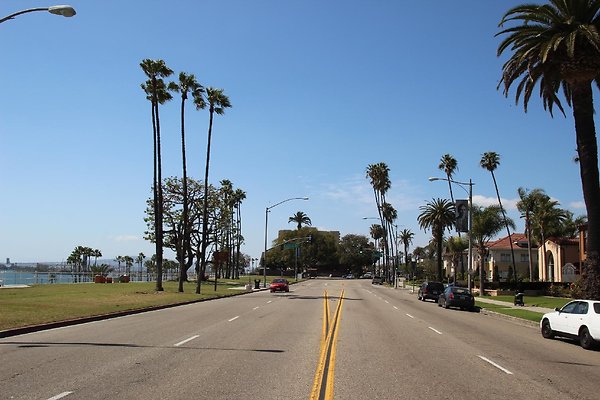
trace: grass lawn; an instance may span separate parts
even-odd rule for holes
[[[544,296],[524,296],[524,303],[528,306],[546,307],[547,308],[553,309],[557,307],[560,308],[573,299],[569,298],[564,298]],[[514,300],[514,296],[491,296],[490,299],[507,302],[513,304]]]
[[[519,308],[520,309],[511,308],[500,305],[493,304],[482,302],[476,300],[475,305],[478,307],[482,308],[502,314],[511,316],[536,322],[540,322],[543,313],[535,312]]]
[[[195,294],[196,282],[189,282],[184,284],[184,293],[177,292],[178,282],[163,282],[164,292],[155,292],[155,282],[141,282],[102,284],[87,283],[73,284],[50,284],[36,285],[25,288],[0,288],[0,330],[8,329],[95,315],[100,315],[127,310],[140,309],[148,307],[181,303],[201,299],[229,296],[240,293],[240,290],[233,290],[229,288],[242,286],[248,283],[248,277],[243,277],[238,280],[220,280],[215,291],[213,282],[203,282],[200,295]],[[267,277],[269,283],[273,277]]]

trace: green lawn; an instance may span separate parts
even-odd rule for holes
[[[482,308],[502,314],[537,322],[541,321],[542,313],[535,312],[520,308],[517,309],[489,303],[481,302],[476,300],[475,305],[478,307]]]
[[[200,295],[195,294],[196,282],[191,282],[184,284],[184,293],[177,292],[178,282],[163,282],[164,292],[155,292],[155,282],[141,282],[102,284],[87,283],[75,284],[52,284],[36,285],[26,288],[0,288],[0,330],[8,329],[89,316],[107,314],[126,310],[139,309],[155,306],[174,304],[203,299],[228,296],[239,294],[241,290],[233,290],[229,288],[242,286],[248,283],[248,277],[243,277],[239,280],[220,280],[215,291],[213,282],[203,282]],[[251,276],[253,287],[255,278],[257,277]],[[273,277],[267,277],[269,283]]]
[[[569,298],[563,298],[544,296],[524,296],[524,303],[528,306],[532,306],[543,307],[553,309],[557,307],[560,308],[573,299]],[[489,298],[491,299],[506,302],[512,304],[514,303],[514,296],[510,296],[493,296]]]

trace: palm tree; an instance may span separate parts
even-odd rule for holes
[[[449,191],[452,203],[454,203],[454,200],[451,181],[455,171],[458,170],[457,164],[457,160],[450,154],[446,154],[441,157],[438,168],[445,173],[448,181]],[[460,236],[460,231],[459,234]]]
[[[235,233],[236,246],[235,271],[235,278],[239,280],[239,270],[241,254],[241,245],[244,240],[242,233],[242,226],[241,205],[242,201],[246,199],[246,193],[240,189],[236,189],[233,195],[235,206],[235,218],[236,222]]]
[[[530,281],[534,281],[533,264],[531,245],[531,219],[537,198],[545,194],[542,189],[533,189],[532,191],[519,187],[517,191],[520,199],[517,203],[517,209],[521,212],[521,217],[525,219],[525,232],[527,236],[529,265],[529,277]]]
[[[190,230],[188,189],[187,180],[186,150],[185,143],[185,103],[188,98],[188,94],[191,93],[197,109],[201,109],[205,108],[205,104],[203,96],[204,89],[197,81],[193,74],[187,74],[184,72],[179,72],[179,83],[171,82],[168,89],[181,94],[181,108],[180,112],[181,126],[182,175],[183,205],[182,215],[183,224],[183,246],[181,246],[181,253],[178,258],[180,264],[179,273],[179,279],[178,291],[183,293],[184,289],[183,283],[187,280],[187,266],[185,262],[185,255],[190,253]]]
[[[95,258],[94,265],[95,266],[96,266],[98,257],[102,257],[102,252],[98,249],[94,249],[93,252],[93,257]]]
[[[450,236],[446,242],[446,250],[450,255],[451,259],[454,269],[454,281],[456,284],[456,272],[459,260],[462,260],[463,253],[468,247],[468,242],[463,239],[459,236],[458,237]],[[464,275],[464,268],[461,272],[461,276]]]
[[[223,90],[210,87],[206,89],[206,98],[209,108],[209,122],[205,169],[204,184],[204,197],[202,219],[203,219],[202,230],[201,271],[205,271],[206,261],[206,254],[208,235],[208,190],[209,184],[208,179],[209,175],[210,155],[212,134],[213,118],[215,113],[218,115],[223,115],[226,108],[230,108],[231,104],[229,98],[225,95]],[[200,295],[201,285],[201,279],[197,279],[196,293]]]
[[[417,218],[420,228],[424,230],[431,229],[433,238],[437,248],[437,273],[439,282],[443,280],[442,271],[442,254],[444,230],[453,226],[456,218],[454,206],[448,199],[433,199],[425,205],[418,207],[422,211]]]
[[[480,294],[484,295],[484,277],[486,273],[484,264],[487,256],[488,242],[501,231],[506,223],[514,228],[514,223],[511,218],[505,219],[503,213],[499,206],[493,205],[485,208],[479,207],[473,207],[472,212],[472,223],[471,234],[473,244],[478,250],[480,262],[479,274],[480,284]]]
[[[385,232],[384,251],[384,258],[386,266],[389,258],[389,243],[388,239],[390,230],[388,224],[383,215],[383,204],[386,203],[386,193],[391,187],[391,182],[389,178],[389,167],[383,162],[368,165],[366,172],[366,177],[370,179],[370,182],[373,188],[376,204],[381,225]]]
[[[301,211],[297,211],[293,216],[289,217],[288,222],[288,223],[293,222],[297,224],[297,230],[301,230],[302,226],[302,225],[311,226],[312,226],[312,222],[310,218],[303,212]]]
[[[408,265],[409,259],[408,254],[409,247],[412,243],[414,237],[414,233],[409,229],[404,228],[401,232],[400,231],[399,237],[404,246],[404,252],[405,262],[406,272],[409,272],[409,263]]]
[[[500,28],[509,23],[517,24],[501,30],[497,35],[507,35],[500,44],[497,51],[499,56],[508,49],[513,52],[504,65],[500,84],[504,84],[504,93],[507,97],[510,87],[516,83],[516,102],[523,96],[524,111],[536,86],[540,86],[539,92],[545,109],[552,115],[554,105],[565,115],[564,109],[557,95],[561,89],[568,105],[572,106],[575,125],[577,149],[583,193],[588,219],[586,267],[583,272],[583,292],[589,298],[600,299],[600,263],[598,258],[600,249],[600,192],[597,143],[594,120],[592,82],[599,83],[600,57],[600,0],[569,1],[563,0],[549,0],[549,4],[540,5],[528,4],[512,8],[505,13],[500,22]]]
[[[154,171],[153,184],[155,227],[156,263],[157,274],[156,291],[163,291],[162,280],[163,240],[162,224],[163,218],[163,212],[162,173],[159,105],[171,100],[172,97],[168,91],[163,79],[171,75],[173,71],[167,67],[163,60],[156,60],[144,59],[139,65],[149,79],[141,86],[151,103],[154,146]]]
[[[117,270],[120,275],[121,271],[121,264],[124,260],[123,256],[120,256],[120,255],[116,257],[115,260],[117,262],[118,266]]]
[[[390,255],[392,259],[392,265],[388,267],[388,280],[393,281],[389,278],[392,274],[391,269],[396,269],[397,261],[397,240],[393,230],[394,222],[397,218],[397,212],[393,206],[389,203],[385,202],[382,205],[382,214],[386,225],[388,229],[387,230],[390,246]],[[394,278],[395,280],[395,273]]]
[[[140,252],[136,258],[136,262],[139,266],[139,281],[142,281],[142,266],[146,257],[143,252]]]
[[[502,205],[498,187],[494,172],[500,164],[500,157],[498,153],[492,152],[487,152],[482,155],[480,162],[480,166],[490,172],[493,179],[494,184],[497,195],[498,202],[503,218],[505,227],[507,231],[511,252],[511,258],[513,271],[515,271],[516,265],[515,259],[512,239],[511,234],[507,220],[506,214]]]

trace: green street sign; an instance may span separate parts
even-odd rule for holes
[[[285,243],[284,245],[284,249],[296,249],[298,246],[298,244],[296,243]]]

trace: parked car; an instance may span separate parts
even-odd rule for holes
[[[369,272],[367,272],[360,276],[361,279],[372,279],[373,277],[373,275]]]
[[[382,285],[384,280],[383,277],[379,276],[374,276],[372,280],[372,284],[377,284]]]
[[[289,292],[289,283],[287,279],[281,278],[277,278],[273,279],[270,285],[270,293],[278,291]]]
[[[554,312],[544,314],[540,322],[541,333],[544,338],[551,339],[557,336],[578,340],[581,346],[586,349],[590,349],[596,346],[600,341],[600,301],[584,300],[575,300],[568,303],[561,308],[556,308]]]
[[[431,281],[422,283],[418,291],[418,299],[422,301],[429,299],[431,299],[437,302],[440,294],[442,294],[444,290],[444,285],[440,282]]]
[[[453,286],[448,286],[443,293],[439,295],[438,300],[438,306],[443,307],[447,309],[450,307],[458,307],[462,310],[467,309],[473,312],[475,303],[473,295],[470,292],[468,288],[459,287]]]

